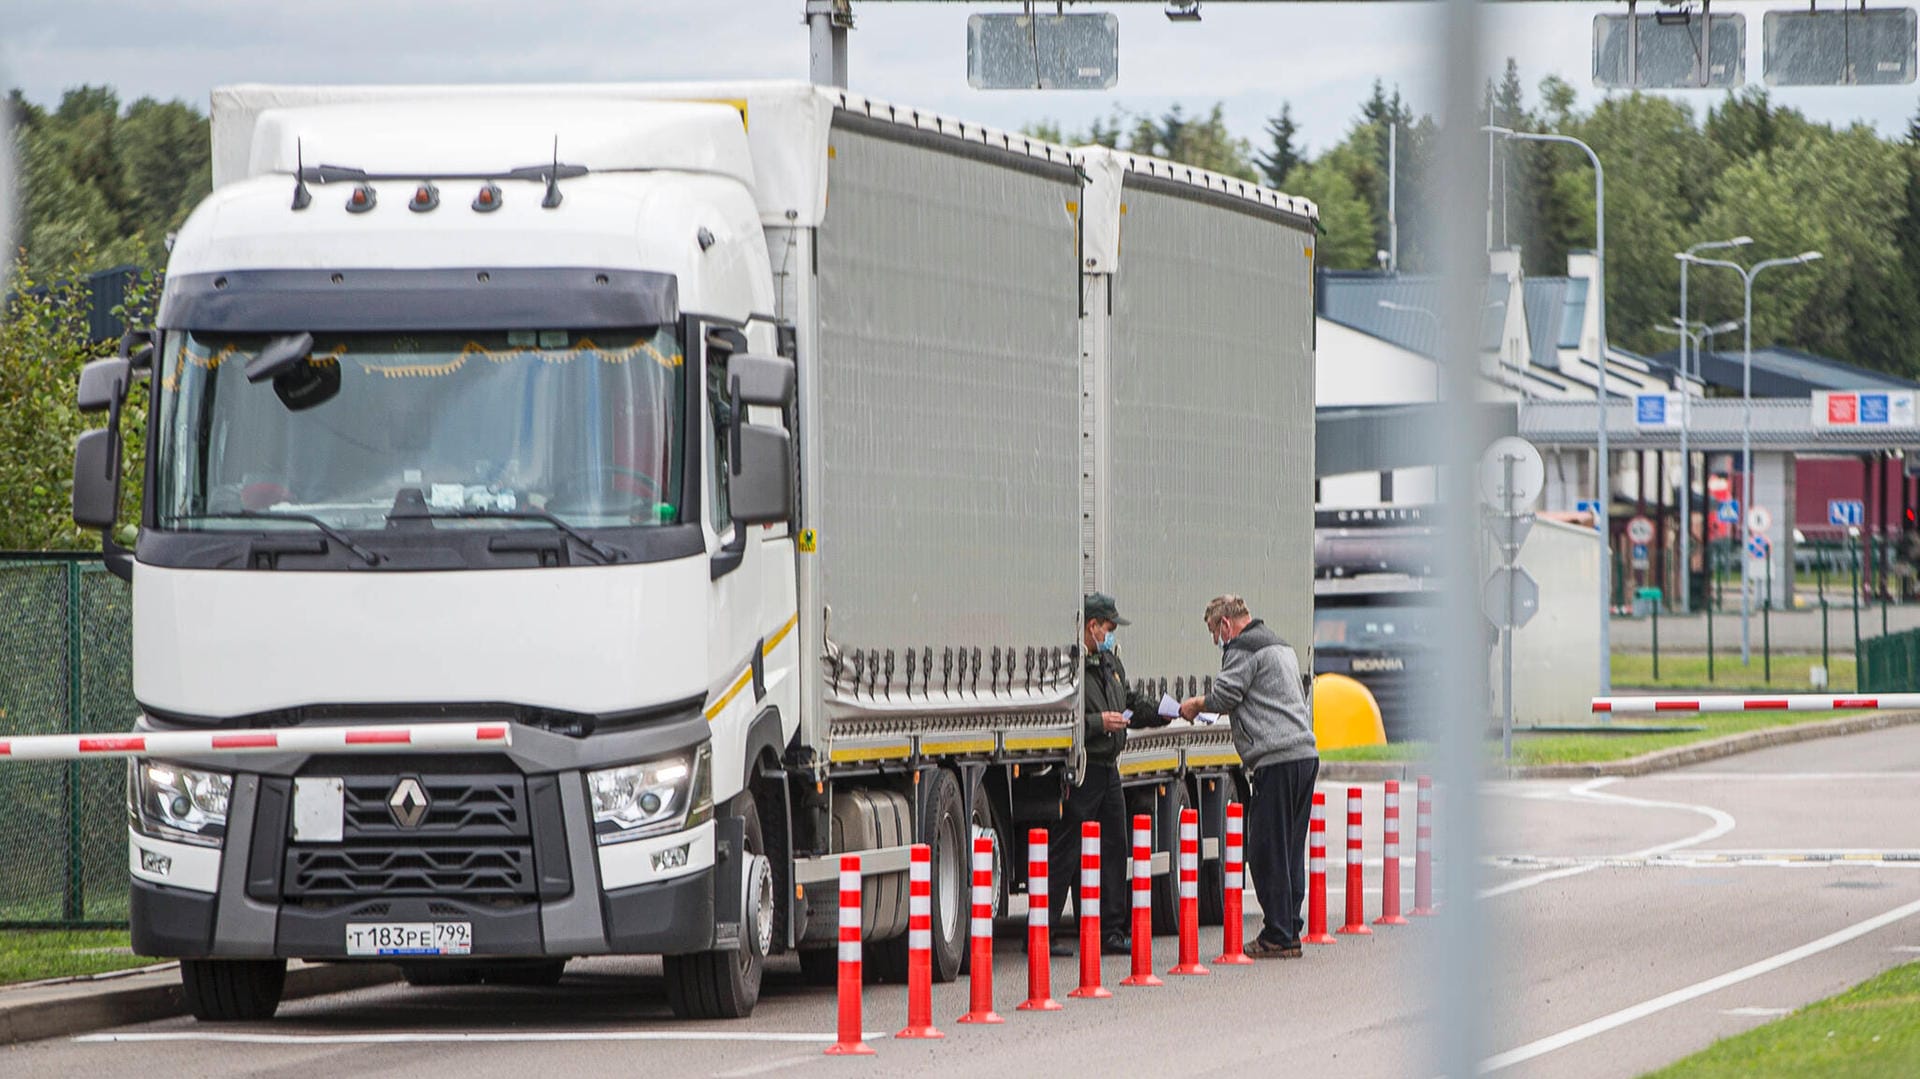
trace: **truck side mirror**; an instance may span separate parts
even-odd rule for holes
[[[89,362],[82,369],[77,395],[77,409],[83,413],[95,413],[115,408],[124,402],[131,384],[131,362],[124,358],[109,358]]]
[[[157,329],[129,329],[123,335],[118,345],[117,356],[129,362],[134,371],[150,370],[155,353],[158,336]]]
[[[732,397],[736,404],[780,408],[784,409],[793,398],[796,380],[794,364],[785,358],[748,354],[736,354],[729,359],[727,370],[732,382]]]
[[[735,474],[728,487],[733,520],[742,525],[770,524],[789,521],[793,507],[793,468],[791,438],[785,430],[748,423],[740,429],[734,462]]]
[[[120,497],[121,479],[117,432],[110,427],[85,431],[76,442],[72,506],[73,520],[83,527],[111,531],[117,520]]]

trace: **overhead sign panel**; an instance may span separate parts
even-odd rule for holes
[[[1815,427],[1874,428],[1913,427],[1920,424],[1920,418],[1916,414],[1916,400],[1914,391],[1817,391],[1812,394],[1812,422]]]
[[[1916,78],[1916,11],[1911,8],[1880,8],[1848,11],[1769,11],[1763,17],[1763,68],[1765,84],[1772,86],[1816,86],[1912,84]]]
[[[1643,428],[1677,428],[1681,425],[1683,405],[1680,392],[1637,393],[1634,398],[1636,426]]]
[[[968,18],[968,82],[975,89],[1111,89],[1118,81],[1118,18],[1111,13],[1034,15],[1010,14],[975,14]]]
[[[1593,80],[1598,87],[1637,89],[1691,89],[1736,88],[1744,84],[1746,31],[1743,14],[1671,14],[1599,15],[1594,17]]]

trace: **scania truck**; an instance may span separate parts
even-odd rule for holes
[[[997,838],[996,902],[1022,889],[1024,828],[1054,820],[1080,760],[1081,595],[1095,586],[1122,598],[1128,666],[1159,689],[1198,692],[1219,662],[1200,617],[1209,596],[1236,590],[1304,652],[1310,632],[1314,206],[1232,177],[1097,147],[1074,149],[805,83],[544,86],[233,86],[212,95],[214,189],[176,235],[156,320],[82,375],[81,406],[108,416],[76,446],[75,519],[104,533],[107,564],[131,582],[139,731],[221,731],[251,756],[193,753],[128,761],[131,926],[138,953],[179,958],[187,1001],[203,1020],[271,1017],[289,958],[398,962],[409,980],[552,983],[575,956],[660,954],[672,1010],[690,1018],[750,1014],[768,957],[795,952],[807,971],[829,970],[838,923],[835,855],[864,852],[863,932],[879,972],[904,970],[909,845],[932,846],[934,974],[951,980],[964,959],[968,840]],[[1225,728],[1178,725],[1137,738],[1121,761],[1133,798],[1169,839],[1181,806],[1205,810],[1211,858],[1238,764]],[[504,751],[386,755],[261,751],[263,732],[384,724],[400,729],[477,721],[512,732]],[[118,520],[121,413],[144,406],[148,419],[139,521]],[[1210,861],[1206,902],[1218,918],[1219,867]]]

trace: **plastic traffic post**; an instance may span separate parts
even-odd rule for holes
[[[1151,818],[1147,815],[1135,815],[1132,826],[1131,893],[1131,973],[1119,984],[1123,986],[1144,987],[1160,986],[1165,984],[1153,973],[1151,909]]]
[[[1048,883],[1048,853],[1049,835],[1045,828],[1036,828],[1029,832],[1028,913],[1028,933],[1029,983],[1028,998],[1017,1006],[1020,1011],[1052,1011],[1061,1009],[1062,1005],[1051,997],[1050,978],[1050,907]]]
[[[1336,939],[1327,932],[1325,794],[1316,791],[1313,796],[1309,830],[1309,888],[1307,932],[1302,943],[1328,945],[1336,943]]]
[[[1178,963],[1168,971],[1172,975],[1208,975],[1212,972],[1198,961],[1198,918],[1199,827],[1197,810],[1189,808],[1181,811],[1179,822],[1178,883],[1179,909]]]
[[[867,1055],[875,1052],[863,1041],[862,1022],[861,860],[859,855],[842,855],[840,881],[838,968],[838,1017],[836,1042],[825,1050],[826,1055]]]
[[[932,1025],[931,984],[930,850],[926,844],[915,844],[910,849],[908,956],[908,1017],[906,1027],[895,1036],[901,1039],[937,1039],[946,1036]]]
[[[980,1024],[997,1024],[1005,1021],[993,1011],[992,954],[994,903],[992,891],[993,839],[990,835],[974,839],[970,971],[969,976],[970,1010],[956,1021],[961,1023]]]
[[[1100,827],[1098,822],[1083,822],[1081,837],[1081,878],[1076,905],[1079,928],[1080,960],[1080,985],[1068,994],[1073,999],[1094,999],[1109,998],[1112,994],[1101,985],[1100,868]]]
[[[1223,874],[1224,882],[1222,952],[1213,962],[1226,965],[1250,964],[1254,961],[1245,954],[1243,941],[1244,927],[1243,899],[1244,877],[1244,810],[1239,802],[1229,802],[1225,808],[1225,848],[1223,858]]]
[[[1432,782],[1429,776],[1419,776],[1417,782],[1415,905],[1408,913],[1413,916],[1433,916],[1436,912],[1432,897]]]
[[[1408,922],[1401,914],[1400,787],[1398,781],[1388,780],[1385,784],[1385,801],[1383,835],[1383,892],[1382,915],[1373,923],[1377,925],[1404,925]]]
[[[1353,786],[1348,792],[1347,833],[1346,923],[1336,931],[1347,935],[1371,935],[1371,929],[1366,925],[1364,915],[1364,881],[1362,835],[1363,818],[1361,789]]]

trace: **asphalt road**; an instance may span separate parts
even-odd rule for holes
[[[949,1036],[939,1043],[892,1040],[905,1021],[904,990],[870,985],[864,1022],[878,1055],[857,1061],[822,1057],[835,1019],[833,992],[805,986],[792,966],[777,966],[755,1017],[735,1024],[677,1024],[666,1010],[656,963],[618,959],[576,963],[558,990],[376,988],[289,1004],[272,1025],[204,1025],[172,1020],[0,1051],[0,1074],[113,1076],[443,1074],[477,1077],[638,1068],[680,1075],[1022,1075],[1082,1072],[1144,1076],[1245,1074],[1249,1070],[1354,1076],[1432,1076],[1427,1027],[1440,984],[1484,1002],[1491,1068],[1513,1076],[1633,1076],[1920,955],[1920,823],[1909,808],[1920,796],[1920,729],[1904,728],[1759,752],[1688,770],[1629,780],[1496,783],[1486,789],[1485,900],[1494,986],[1456,986],[1431,968],[1438,923],[1425,921],[1314,949],[1301,961],[1270,961],[1146,989],[1117,988],[1126,960],[1105,960],[1112,1001],[1076,1002],[1051,1015],[1014,1012],[1026,985],[1017,924],[1006,924],[995,974],[1003,1026],[971,1028],[951,1021],[967,1009],[965,982],[935,988],[935,1021]],[[1377,858],[1379,789],[1366,788],[1369,858]],[[1335,848],[1343,834],[1344,788],[1328,786]],[[1074,985],[1074,961],[1053,961],[1056,996]],[[1367,914],[1378,915],[1378,862],[1367,866]],[[1343,906],[1337,848],[1330,901],[1336,926]],[[1157,941],[1158,969],[1173,965],[1173,940]],[[1204,959],[1218,953],[1218,929],[1202,932]],[[1412,800],[1409,795],[1403,840],[1412,851]]]

